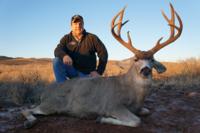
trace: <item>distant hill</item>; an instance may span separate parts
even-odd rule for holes
[[[6,65],[22,65],[34,63],[43,64],[50,62],[51,62],[52,59],[50,58],[26,58],[18,57],[16,58],[4,56],[0,56],[0,63]]]
[[[0,60],[14,59],[12,57],[2,56],[0,56]]]

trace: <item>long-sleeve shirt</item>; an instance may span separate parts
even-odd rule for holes
[[[92,71],[96,71],[101,75],[102,75],[105,69],[107,63],[108,55],[106,48],[102,42],[96,35],[89,33],[84,30],[83,35],[83,36],[80,42],[78,42],[73,36],[71,31],[70,33],[65,35],[60,41],[60,42],[55,49],[54,53],[55,57],[60,57],[62,60],[65,55],[69,55],[72,58],[73,62],[73,66],[79,71],[85,73],[83,74],[88,74]],[[97,66],[96,52],[99,59],[99,62]]]

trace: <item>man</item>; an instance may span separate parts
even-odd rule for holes
[[[54,53],[55,57],[53,61],[53,67],[56,80],[56,82],[64,82],[65,80],[77,77],[97,77],[103,74],[104,71],[107,63],[108,55],[106,48],[99,38],[95,35],[87,32],[84,28],[84,21],[82,16],[78,15],[74,15],[71,19],[71,31],[70,33],[65,35],[60,41],[60,42],[55,49]],[[97,63],[96,58],[96,54],[98,55],[99,61],[98,65],[96,65]]]

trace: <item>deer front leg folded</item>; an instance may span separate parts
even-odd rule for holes
[[[110,117],[103,117],[100,119],[100,123],[107,123],[117,125],[127,126],[132,127],[136,127],[140,125],[141,121],[139,117],[138,117],[127,109],[128,108],[123,107],[121,108],[115,109],[110,115]]]

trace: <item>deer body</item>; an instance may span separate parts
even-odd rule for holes
[[[121,113],[116,111],[123,107],[123,109],[129,111],[131,115],[134,113],[138,113],[142,106],[146,95],[148,93],[149,87],[151,83],[151,76],[145,80],[138,76],[136,70],[134,63],[129,70],[127,74],[119,76],[107,77],[87,78],[83,78],[68,80],[61,84],[58,84],[48,88],[47,87],[41,97],[41,104],[35,108],[31,109],[24,110],[22,113],[28,120],[29,125],[37,119],[32,114],[37,114],[48,115],[57,113],[60,114],[67,114],[81,118],[90,118],[94,116],[105,117],[106,119],[110,117],[115,117]],[[138,120],[135,125],[133,124],[132,126],[137,126],[140,120],[135,116]],[[128,115],[125,117],[129,118],[130,116],[122,111],[123,115]]]
[[[61,85],[59,85],[55,88],[47,89],[41,98],[41,105],[39,105],[40,109],[46,111],[47,115],[52,112],[65,113],[70,113],[78,117],[83,117],[87,116],[91,114],[96,114],[105,116],[109,116],[112,111],[119,106],[125,106],[123,105],[131,106],[135,109],[132,110],[137,110],[143,103],[144,97],[147,93],[148,89],[147,89],[151,82],[151,79],[147,79],[141,83],[140,79],[136,80],[133,74],[124,75],[117,77],[109,77],[87,78],[83,78],[71,80],[67,80],[66,82]],[[51,104],[45,101],[49,101],[56,102]],[[124,81],[125,77],[129,79],[129,81],[125,80]]]
[[[27,120],[24,124],[26,128],[28,128],[35,124],[37,118],[32,115],[39,114],[48,115],[58,113],[67,114],[82,118],[82,117],[99,116],[99,123],[108,123],[117,125],[121,125],[135,127],[139,125],[141,121],[137,114],[144,114],[149,112],[147,108],[143,108],[144,101],[150,90],[150,86],[152,81],[152,71],[153,67],[159,74],[163,72],[167,69],[162,64],[154,59],[153,55],[162,48],[175,41],[181,35],[183,26],[181,20],[179,16],[175,11],[172,5],[170,3],[171,15],[171,19],[168,19],[164,13],[162,14],[167,21],[170,27],[170,36],[165,42],[161,43],[162,38],[159,39],[156,44],[153,48],[147,51],[141,51],[133,47],[129,34],[128,35],[128,42],[126,42],[122,39],[120,34],[122,26],[128,21],[122,24],[122,20],[125,8],[118,13],[112,20],[111,27],[111,32],[115,39],[135,54],[134,58],[132,58],[132,65],[127,73],[121,76],[107,77],[87,78],[83,78],[68,80],[61,84],[58,84],[52,87],[47,88],[44,93],[41,97],[41,104],[36,107],[32,109],[27,109],[22,111],[22,113],[26,118]],[[175,26],[175,16],[177,17],[180,27]],[[119,21],[116,25],[115,21],[119,16]],[[118,29],[116,34],[115,30],[116,26]],[[175,34],[175,29],[177,30],[177,34]]]

